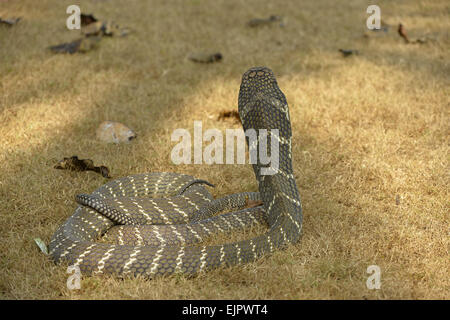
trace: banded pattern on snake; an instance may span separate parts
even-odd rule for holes
[[[65,261],[72,265],[77,265],[84,274],[95,274],[110,273],[120,275],[143,275],[149,277],[180,272],[190,274],[215,267],[232,265],[249,262],[299,239],[302,225],[302,213],[300,199],[292,168],[291,141],[291,128],[288,105],[284,95],[279,88],[272,71],[264,67],[250,68],[243,76],[239,94],[239,112],[244,129],[278,129],[279,135],[274,135],[279,141],[279,169],[273,175],[264,175],[260,173],[265,166],[258,161],[253,167],[259,186],[259,193],[239,193],[215,200],[203,185],[209,183],[184,174],[168,173],[156,173],[132,175],[109,182],[89,195],[79,195],[75,198],[79,204],[75,212],[55,233],[49,245],[50,254],[55,262]],[[270,227],[267,232],[251,239],[221,245],[203,246],[196,244],[210,235],[246,227],[266,222]],[[245,208],[248,199],[262,201],[262,206]],[[96,242],[103,235],[115,243]],[[238,210],[219,215],[213,215],[222,210]],[[273,132],[268,130],[268,140]]]

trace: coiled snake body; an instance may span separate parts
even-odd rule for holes
[[[203,185],[208,183],[183,174],[163,173],[139,174],[118,179],[105,184],[90,195],[78,195],[76,199],[79,204],[75,212],[55,233],[49,246],[51,256],[55,262],[65,261],[72,265],[77,265],[83,274],[111,273],[121,275],[143,275],[149,277],[180,272],[190,274],[220,266],[226,266],[249,262],[288,244],[297,242],[300,236],[302,223],[302,213],[300,199],[292,168],[291,145],[291,127],[288,106],[284,95],[279,88],[271,70],[264,67],[250,68],[243,76],[239,94],[239,113],[244,129],[267,129],[269,139],[273,129],[278,129],[279,135],[274,135],[279,141],[279,169],[273,175],[261,175],[261,169],[267,166],[258,161],[253,166],[259,186],[259,193],[239,193],[215,200]],[[246,227],[258,223],[266,223],[270,226],[267,232],[251,239],[221,245],[203,246],[196,244],[209,235]],[[262,201],[262,206],[243,209],[248,199]],[[104,235],[106,239],[111,238],[115,243],[99,242],[95,240]],[[226,209],[239,209],[229,213],[213,216],[217,212]]]

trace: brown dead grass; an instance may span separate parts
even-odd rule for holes
[[[72,1],[0,1],[0,16],[23,16],[22,22],[11,28],[0,29],[0,297],[10,299],[322,299],[449,299],[449,269],[449,96],[450,26],[448,1],[378,1],[385,21],[393,26],[388,34],[363,38],[368,1],[290,0],[264,3],[260,1],[126,1],[78,1],[84,12],[93,13],[100,19],[112,19],[135,30],[128,38],[103,39],[98,50],[86,54],[54,55],[45,50],[47,46],[74,39],[79,33],[65,29],[65,9]],[[66,289],[66,267],[54,264],[38,250],[32,239],[39,236],[48,243],[54,231],[75,210],[75,193],[92,191],[107,180],[92,172],[76,173],[53,169],[54,162],[65,157],[75,155],[109,167],[114,178],[141,172],[171,171],[191,174],[217,184],[213,192],[217,196],[240,191],[256,191],[257,185],[251,167],[247,165],[173,165],[170,159],[172,131],[177,128],[193,129],[193,120],[202,120],[204,129],[234,127],[233,123],[216,121],[221,110],[236,108],[241,75],[248,67],[264,64],[273,69],[290,105],[293,130],[294,168],[304,208],[303,235],[299,243],[251,264],[216,270],[190,278],[179,276],[164,277],[149,281],[140,278],[119,280],[112,277],[83,277],[79,292]],[[129,145],[106,145],[95,140],[95,128],[104,120],[120,121],[134,129],[139,137]],[[246,20],[272,14],[287,16],[286,27],[245,28]],[[188,53],[199,50],[221,52],[225,59],[220,63],[208,65],[195,64],[185,59]],[[429,34],[437,40],[422,45],[405,45],[394,29],[401,20],[411,38]],[[374,263],[382,269],[381,290],[368,290],[366,268]],[[360,56],[342,58],[339,48],[360,50]]]

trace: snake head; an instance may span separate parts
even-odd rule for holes
[[[239,95],[239,113],[245,133],[250,155],[253,158],[254,170],[258,180],[260,175],[272,175],[277,173],[280,168],[280,157],[284,160],[282,163],[286,168],[290,166],[291,138],[292,134],[290,120],[288,105],[285,96],[279,88],[275,77],[272,71],[266,67],[258,67],[250,69],[244,73],[241,84]]]
[[[248,126],[245,120],[247,115],[250,111],[258,108],[261,112],[265,111],[270,113],[274,112],[273,108],[284,113],[289,121],[289,115],[287,102],[283,93],[279,88],[274,74],[272,70],[266,67],[253,67],[244,73],[240,88],[238,103],[239,114],[245,130]]]

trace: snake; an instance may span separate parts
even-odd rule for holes
[[[259,137],[263,129],[267,131],[266,139],[277,139],[279,148],[275,151],[267,142],[268,153],[278,152],[278,167],[274,168],[273,163],[267,164],[258,158],[252,165],[258,185],[258,192],[242,192],[215,199],[208,190],[209,182],[182,173],[159,172],[130,175],[106,183],[90,194],[80,194],[75,197],[78,205],[73,214],[56,230],[49,244],[49,254],[55,263],[65,263],[78,267],[83,275],[109,274],[152,277],[179,273],[190,275],[220,267],[239,265],[255,261],[265,255],[299,241],[302,228],[302,209],[299,192],[293,172],[292,159],[292,131],[288,104],[272,70],[266,67],[252,67],[243,74],[238,97],[238,109],[243,129],[254,129]],[[261,224],[268,226],[265,231],[251,238],[222,244],[204,245],[204,239],[222,233],[227,235],[234,230],[244,229]],[[246,206],[251,201],[259,201],[259,205],[252,207]],[[258,149],[258,144],[252,146],[246,136],[247,146]]]

